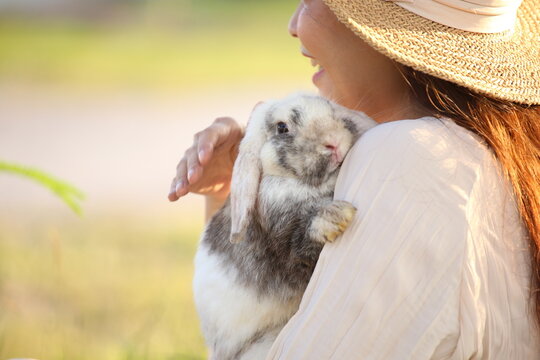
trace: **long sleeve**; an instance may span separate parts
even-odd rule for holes
[[[497,300],[491,308],[485,301],[490,295],[485,282],[491,275],[486,243],[499,236],[493,232],[503,231],[504,227],[497,222],[501,211],[485,215],[479,207],[478,195],[491,197],[495,206],[505,203],[508,192],[496,170],[491,154],[467,132],[452,123],[431,118],[384,123],[369,131],[355,144],[342,167],[334,198],[351,202],[358,210],[352,224],[336,242],[325,246],[297,313],[283,329],[266,359],[340,359],[483,359],[494,349],[485,342],[491,339],[486,332],[495,325],[490,316],[501,318],[503,322],[521,316],[524,320],[508,330],[514,332],[508,340],[518,342],[498,348],[511,354],[518,355],[512,348],[521,346],[520,341],[530,341],[529,322],[525,316],[527,301],[523,269],[524,257],[499,258],[501,272],[521,266],[518,280],[508,278],[509,288],[501,290],[499,295],[505,298],[499,310]],[[489,229],[478,223],[477,215],[488,217]],[[527,345],[521,354],[529,354],[538,347]],[[515,313],[507,314],[513,305]],[[499,358],[494,352],[490,358]],[[473,241],[481,244],[470,246]]]

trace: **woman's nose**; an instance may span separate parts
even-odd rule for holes
[[[300,12],[302,4],[301,2],[299,5],[292,16],[289,21],[288,28],[289,34],[294,37],[298,37],[297,32],[297,24],[298,16]]]

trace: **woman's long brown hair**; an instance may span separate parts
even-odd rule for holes
[[[401,65],[400,70],[413,91],[413,95],[426,107],[438,115],[453,119],[455,123],[479,135],[492,150],[502,166],[502,170],[512,186],[520,215],[528,231],[528,235],[531,263],[531,297],[537,322],[540,326],[540,106],[530,106],[491,98],[455,84],[423,73]]]

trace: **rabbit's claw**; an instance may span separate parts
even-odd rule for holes
[[[352,220],[356,212],[356,208],[348,202],[336,200],[321,208],[315,217],[314,217],[310,226],[310,235],[312,239],[323,243],[332,242],[343,233]]]

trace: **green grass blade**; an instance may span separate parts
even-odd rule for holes
[[[10,172],[30,179],[35,181],[46,187],[55,194],[63,201],[78,215],[82,215],[82,209],[79,203],[85,198],[83,192],[71,185],[54,177],[34,168],[19,165],[0,161],[0,171]]]

